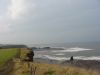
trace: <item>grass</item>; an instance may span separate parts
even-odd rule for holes
[[[34,64],[34,66],[37,66],[37,72],[36,71],[37,74],[35,75],[42,75],[40,74],[46,75],[44,74],[49,75],[92,75],[90,74],[95,75],[100,75],[100,73],[96,72],[95,72],[92,70],[87,70],[80,68],[69,66],[66,65],[65,67],[63,66],[57,65],[43,64]],[[39,71],[41,73],[38,74]],[[45,70],[42,70],[43,69]]]
[[[17,53],[18,49],[11,48],[13,49],[0,49],[0,67],[2,65],[9,60],[14,57]]]
[[[100,75],[100,72],[96,71],[91,69],[92,70],[88,69],[88,70],[81,68],[71,66],[65,65],[67,66],[56,65],[54,64],[50,65],[52,64],[41,63],[37,63],[33,62],[35,63],[29,63],[32,65],[30,66],[34,68],[33,69],[36,67],[35,75]],[[25,62],[21,65],[23,65],[21,69],[23,73],[20,75],[25,75],[23,74],[27,75],[30,75],[30,68],[28,66],[27,62]]]
[[[29,51],[27,48],[21,48],[20,51],[20,59],[22,59],[22,60],[26,58],[26,54],[29,53],[30,49]]]

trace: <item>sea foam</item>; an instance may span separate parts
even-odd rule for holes
[[[80,48],[76,47],[74,48],[69,48],[65,50],[54,50],[51,52],[74,52],[85,51],[94,50],[92,49]]]
[[[92,56],[88,57],[84,56],[75,56],[74,59],[77,59],[82,60],[80,59],[85,60],[100,60],[100,56]],[[59,60],[60,61],[65,60],[69,60],[71,58],[69,57],[59,57],[47,55],[43,55],[45,58],[53,60]]]

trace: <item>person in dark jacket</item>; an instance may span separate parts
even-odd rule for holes
[[[74,60],[73,56],[71,56],[70,61],[73,61]]]

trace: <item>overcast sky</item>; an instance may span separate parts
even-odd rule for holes
[[[30,44],[49,43],[54,43],[77,42],[96,41],[100,41],[100,0],[0,0],[0,43],[21,44]]]

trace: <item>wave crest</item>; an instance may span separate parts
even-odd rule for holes
[[[75,48],[71,48],[64,50],[55,50],[51,52],[73,52],[86,51],[92,50],[94,49],[89,49],[76,47]]]

